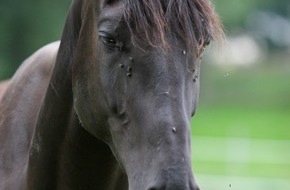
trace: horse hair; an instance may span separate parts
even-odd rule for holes
[[[193,50],[193,55],[197,56],[202,48],[212,39],[220,42],[223,37],[223,30],[219,18],[215,12],[212,5],[209,0],[144,0],[140,1],[132,0],[125,0],[125,8],[124,17],[130,29],[133,43],[137,45],[141,43],[153,46],[160,46],[166,49],[170,47],[168,41],[166,34],[174,32],[175,35],[186,43],[188,50]]]

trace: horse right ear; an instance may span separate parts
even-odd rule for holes
[[[81,18],[83,3],[84,5],[83,0],[74,0],[72,4],[71,5],[65,24],[62,35],[61,40],[60,46],[57,57],[55,66],[60,68],[56,69],[56,67],[54,70],[55,73],[58,69],[61,74],[62,73],[67,73],[63,70],[69,71],[70,75],[72,73],[70,73],[72,66],[72,59],[70,58],[74,57],[74,55],[76,50],[76,46],[79,36],[81,25],[82,23]]]

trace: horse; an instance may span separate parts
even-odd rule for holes
[[[1,98],[4,93],[4,92],[6,89],[9,83],[8,79],[7,81],[4,81],[0,82],[0,100]]]
[[[0,121],[0,189],[11,190],[67,190],[198,190],[199,188],[193,174],[191,163],[190,120],[196,111],[199,91],[199,78],[200,64],[203,50],[211,41],[219,39],[222,33],[222,27],[211,3],[206,0],[73,0],[65,24],[61,40],[45,46],[26,59],[10,80],[1,84]]]

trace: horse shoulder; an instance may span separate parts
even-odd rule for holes
[[[25,169],[28,160],[29,148],[37,117],[39,111],[49,82],[59,47],[59,42],[54,42],[40,49],[27,59],[23,63],[11,79],[0,84],[0,189],[7,188],[12,186],[18,189],[16,181],[23,177],[22,175]]]

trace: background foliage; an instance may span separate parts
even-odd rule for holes
[[[43,0],[0,0],[0,79],[10,77],[21,62],[39,48],[48,43],[60,39],[61,34],[67,12],[70,2],[69,0],[51,0],[47,1]]]

